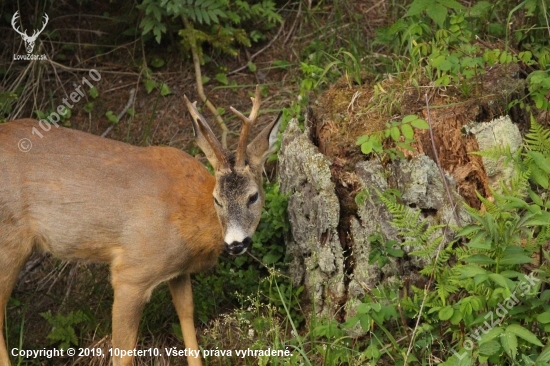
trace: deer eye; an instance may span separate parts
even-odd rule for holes
[[[258,200],[259,196],[258,192],[256,192],[256,193],[250,196],[249,198],[248,205],[250,205],[254,203]]]
[[[214,197],[213,196],[214,201],[217,206],[222,207],[222,206],[218,200]]]

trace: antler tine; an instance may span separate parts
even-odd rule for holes
[[[256,85],[255,96],[251,98],[253,105],[249,117],[245,117],[243,114],[231,106],[230,109],[243,123],[238,144],[236,155],[236,160],[235,167],[244,167],[245,163],[245,159],[248,137],[250,133],[252,125],[254,124],[259,114],[260,107],[261,103],[261,99],[260,86]]]
[[[204,117],[199,113],[196,107],[197,103],[195,100],[192,104],[184,94],[184,99],[187,107],[195,123],[193,123],[193,127],[195,138],[201,138],[201,134],[206,141],[212,150],[214,154],[219,162],[221,168],[229,168],[229,162],[226,154],[225,154],[222,146],[210,128]],[[198,127],[199,131],[196,131]]]
[[[13,28],[17,33],[21,35],[25,35],[26,37],[26,29],[24,32],[20,31],[19,30],[19,26],[16,26],[16,21],[19,16],[19,11],[15,11],[17,12],[13,15],[11,23]]]
[[[39,31],[35,30],[33,33],[33,37],[36,36],[38,36],[45,28],[48,23],[49,19],[48,15],[46,14],[44,14],[43,18],[44,16],[45,22],[43,24],[42,29]]]

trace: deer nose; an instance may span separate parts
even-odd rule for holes
[[[247,237],[240,242],[238,241],[234,241],[230,243],[225,242],[225,247],[227,252],[232,255],[240,255],[246,252],[246,251],[250,246],[253,240],[249,237]]]

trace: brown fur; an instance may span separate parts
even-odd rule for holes
[[[114,289],[113,320],[113,347],[126,350],[135,348],[139,323],[143,307],[155,286],[167,280],[182,327],[186,348],[198,349],[193,322],[193,301],[189,274],[201,271],[213,265],[224,248],[223,220],[215,210],[212,196],[218,182],[200,162],[182,151],[168,147],[137,147],[70,129],[53,127],[43,133],[43,139],[32,134],[32,127],[38,127],[37,121],[27,119],[0,124],[0,366],[9,366],[9,361],[2,330],[6,304],[21,268],[34,249],[44,251],[64,260],[97,261],[110,263],[112,285]],[[18,150],[18,141],[23,138],[30,138],[34,146],[28,153]],[[113,359],[114,365],[132,365],[132,357]],[[200,359],[188,358],[189,365],[201,365]],[[261,188],[261,178],[256,178],[254,184]]]

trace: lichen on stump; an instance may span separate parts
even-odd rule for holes
[[[483,89],[491,93],[482,98],[464,98],[447,90],[446,94],[433,91],[429,96],[430,110],[429,114],[420,88],[414,88],[391,79],[380,82],[381,90],[391,90],[392,96],[374,96],[373,85],[349,86],[341,83],[332,87],[316,101],[305,131],[301,131],[296,120],[292,120],[284,133],[280,155],[279,173],[282,191],[291,195],[288,208],[291,227],[287,248],[292,257],[290,273],[295,285],[305,285],[304,299],[317,313],[342,320],[354,315],[356,306],[372,288],[379,286],[391,286],[407,292],[407,286],[423,287],[427,279],[418,273],[425,265],[418,257],[406,255],[413,249],[404,247],[404,258],[390,258],[382,268],[368,260],[372,250],[369,235],[379,231],[385,238],[400,242],[395,229],[389,224],[392,218],[386,207],[377,200],[373,188],[382,192],[390,188],[400,190],[402,204],[421,212],[421,218],[435,224],[449,225],[440,235],[445,235],[445,243],[452,239],[453,233],[450,227],[457,224],[456,216],[463,225],[469,219],[463,208],[463,202],[479,209],[480,203],[476,193],[489,197],[491,185],[482,158],[469,153],[488,147],[476,133],[465,133],[463,127],[474,122],[478,124],[474,129],[483,130],[488,121],[503,114],[511,94],[522,91],[524,81],[508,78],[504,89],[501,82],[484,85]],[[428,131],[416,131],[413,152],[406,152],[406,159],[392,161],[382,158],[363,155],[355,142],[359,136],[384,129],[387,122],[408,114],[415,114],[432,122],[433,141]],[[493,144],[517,144],[517,125],[503,122],[491,125],[491,129],[506,128],[506,134],[500,130],[499,137],[507,134],[511,137],[505,142],[494,140]],[[371,198],[357,206],[354,196],[366,189],[370,190]],[[436,146],[440,165],[444,172],[446,185],[436,164],[432,143]],[[444,186],[449,186],[451,202]],[[351,331],[352,336],[362,333]]]

